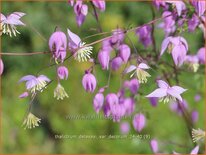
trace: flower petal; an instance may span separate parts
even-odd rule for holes
[[[172,37],[168,37],[164,39],[162,43],[161,48],[160,56],[164,53],[168,46],[170,42],[171,38]]]
[[[168,89],[167,92],[168,94],[176,98],[180,101],[182,102],[182,96],[181,98],[180,93],[173,88],[172,87]]]
[[[174,87],[170,87],[174,89],[180,94],[188,90],[186,89],[185,89],[179,86],[172,86]]]
[[[150,97],[148,98],[152,97],[156,97],[160,98],[166,96],[167,94],[167,89],[159,88],[153,91],[153,92],[146,96],[146,97]]]
[[[34,79],[36,79],[36,77],[32,75],[28,75],[23,77],[19,80],[18,84],[19,83],[24,82],[24,81],[28,81]]]
[[[79,45],[81,41],[81,40],[78,35],[75,34],[68,29],[67,28],[69,42],[72,42],[70,43],[77,45],[75,46],[79,46]]]
[[[138,66],[138,68],[143,69],[149,69],[150,68],[147,64],[143,63],[140,63]]]
[[[197,153],[198,155],[199,148],[198,144],[191,152],[190,154],[196,155]]]
[[[166,89],[170,86],[164,81],[162,80],[157,80],[157,83],[158,87]]]
[[[129,66],[129,67],[125,69],[124,73],[128,73],[136,69],[137,67],[134,65],[133,65]]]

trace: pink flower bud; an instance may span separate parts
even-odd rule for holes
[[[158,153],[159,149],[158,148],[158,144],[157,140],[153,139],[150,141],[150,146],[152,150],[153,153]]]
[[[63,80],[64,78],[66,80],[68,77],[68,73],[69,75],[68,70],[65,66],[61,66],[59,67],[58,67],[57,71],[59,79]]]
[[[104,95],[101,93],[97,93],[99,94],[96,94],[93,100],[93,104],[94,110],[97,112],[95,113],[99,113],[99,112],[103,106],[104,100]]]
[[[82,82],[82,84],[84,88],[87,92],[92,92],[93,93],[96,87],[96,79],[94,75],[90,73],[86,73],[83,77]]]
[[[117,70],[121,67],[122,63],[122,58],[118,57],[114,58],[111,62],[111,67],[113,70]]]
[[[133,119],[133,125],[134,129],[138,132],[141,132],[142,130],[145,126],[146,120],[145,116],[141,113],[139,113],[135,115]]]
[[[124,44],[123,44],[119,46],[119,52],[120,56],[125,63],[127,62],[129,58],[131,53],[130,48],[128,45]]]
[[[102,67],[103,70],[108,70],[109,66],[110,55],[109,54],[107,51],[103,51],[103,50],[98,53],[98,58],[99,62]]]

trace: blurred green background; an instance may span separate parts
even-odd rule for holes
[[[40,127],[30,130],[24,130],[21,126],[25,112],[28,106],[29,99],[19,99],[18,97],[25,89],[25,85],[16,83],[23,76],[29,74],[35,74],[44,66],[48,65],[50,61],[50,55],[35,55],[33,56],[3,56],[3,60],[5,65],[5,70],[2,79],[2,127],[3,153],[90,153],[152,153],[149,146],[150,139],[89,139],[55,139],[55,135],[120,135],[119,124],[114,123],[110,120],[69,120],[65,118],[69,115],[95,115],[92,104],[93,94],[86,93],[82,87],[81,80],[85,70],[91,66],[91,63],[79,63],[74,60],[66,61],[65,64],[69,70],[69,77],[67,81],[63,81],[62,84],[70,97],[62,101],[57,101],[53,96],[53,91],[57,83],[53,82],[45,91],[38,95],[32,110],[35,115],[43,119]],[[2,14],[9,14],[15,11],[25,12],[27,15],[21,19],[26,23],[26,27],[17,27],[21,34],[11,38],[5,35],[2,36],[2,52],[32,52],[49,51],[47,42],[43,38],[48,40],[57,25],[66,33],[66,29],[68,28],[83,38],[96,33],[97,24],[92,14],[92,10],[91,5],[85,22],[79,29],[77,27],[73,10],[66,2],[2,2]],[[147,119],[147,123],[146,127],[140,134],[147,134],[159,141],[160,148],[160,152],[170,153],[174,150],[178,152],[189,153],[193,147],[183,118],[170,111],[169,105],[160,103],[156,108],[152,107],[147,99],[141,96],[136,104],[135,112],[145,112]],[[118,26],[124,28],[134,27],[143,24],[152,20],[151,2],[107,2],[105,12],[99,14],[100,23],[104,32],[113,30]],[[195,126],[204,129],[204,67],[202,66],[199,73],[181,72],[180,76],[180,82],[181,86],[189,90],[182,95],[188,102],[190,110],[195,109],[199,111],[199,119]],[[193,33],[184,33],[183,36],[187,39],[191,53],[195,53],[200,47],[204,46],[203,36],[202,31],[198,30]],[[148,83],[143,85],[140,89],[144,96],[156,88],[154,81],[159,74],[158,68],[154,68],[150,72],[153,76]],[[117,72],[112,72],[110,86],[106,93],[111,92],[116,93],[120,86],[121,69]],[[109,71],[102,71],[98,65],[95,69],[95,74],[98,81],[98,88],[106,85],[109,73]],[[144,55],[144,47],[139,43],[136,35],[129,33],[129,36],[139,52]],[[158,50],[159,49],[165,33],[159,29],[155,29],[155,37]],[[55,68],[50,68],[40,72],[46,75],[52,80],[55,76]],[[197,104],[194,100],[194,97],[197,93],[201,94],[202,98]],[[130,135],[137,134],[132,126],[132,120],[127,119],[131,126]],[[101,44],[94,45],[94,56],[96,56]],[[90,38],[85,41],[88,43],[106,36],[104,36]],[[171,57],[165,54],[162,59],[172,62]],[[156,17],[161,17],[160,12],[156,11]],[[181,147],[175,144],[185,145],[187,147]],[[161,67],[167,70],[164,65]],[[132,45],[126,40],[130,46]],[[40,36],[37,31],[41,34]]]

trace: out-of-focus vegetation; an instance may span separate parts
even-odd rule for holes
[[[94,94],[89,94],[84,91],[81,84],[81,79],[85,69],[89,67],[92,63],[79,63],[74,60],[66,61],[65,64],[69,70],[69,80],[61,82],[70,97],[62,101],[57,101],[53,96],[53,91],[57,83],[52,83],[44,92],[38,95],[32,110],[36,116],[42,118],[42,122],[39,127],[31,130],[24,130],[21,126],[28,105],[29,99],[19,99],[18,96],[23,92],[25,88],[24,84],[17,84],[18,80],[23,76],[29,74],[34,74],[50,62],[50,55],[35,55],[33,56],[3,56],[3,60],[5,65],[5,70],[2,79],[2,128],[1,132],[3,143],[3,153],[151,153],[149,145],[149,139],[144,140],[140,139],[68,139],[56,139],[54,135],[117,135],[121,134],[119,130],[119,123],[114,123],[110,120],[69,120],[65,118],[69,115],[94,115],[92,101]],[[48,46],[48,42],[42,38],[48,40],[57,25],[66,33],[66,28],[68,28],[83,38],[96,33],[97,24],[92,14],[92,8],[90,7],[86,20],[82,27],[78,28],[77,27],[73,10],[66,2],[2,2],[2,13],[7,14],[16,11],[25,12],[27,15],[22,19],[26,23],[26,27],[17,27],[21,34],[16,37],[2,36],[2,52],[26,52],[49,51]],[[152,138],[156,138],[160,143],[160,151],[167,153],[171,153],[173,149],[179,152],[189,153],[192,147],[192,143],[183,118],[170,111],[169,106],[161,103],[155,108],[151,106],[148,100],[142,97],[136,105],[136,111],[143,111],[147,117],[147,123],[146,127],[141,134],[149,134]],[[118,27],[126,28],[133,27],[143,24],[152,20],[152,15],[151,4],[148,2],[107,2],[106,11],[99,14],[100,23],[104,31],[110,31]],[[199,111],[199,121],[195,124],[199,128],[204,128],[204,74],[185,73],[183,71],[180,75],[180,82],[182,87],[189,89],[183,96],[188,102],[190,109],[194,108]],[[204,45],[202,31],[198,30],[193,33],[184,33],[183,36],[187,39],[191,53],[196,53],[197,50]],[[145,95],[152,91],[156,86],[154,82],[159,73],[158,68],[153,68],[150,73],[155,76],[150,78],[149,82],[141,86],[140,91]],[[109,71],[102,71],[98,65],[95,70],[95,72],[99,87],[106,85],[109,73]],[[112,72],[109,92],[117,92],[120,86],[120,71],[118,72]],[[157,28],[155,31],[156,44],[159,49],[164,36],[163,30]],[[144,55],[143,46],[138,42],[138,38],[132,33],[128,35],[134,43],[138,51]],[[46,75],[51,79],[55,77],[55,68],[49,68],[41,72]],[[193,100],[196,93],[202,94],[202,99],[197,103]],[[94,46],[94,57],[100,48],[100,43]],[[128,120],[131,125],[131,129],[129,134],[139,134],[132,128],[132,120]],[[104,36],[91,38],[86,40],[87,43],[97,40]],[[171,58],[166,55],[162,58],[171,62]],[[179,147],[172,142],[188,146],[189,147]],[[160,12],[156,11],[156,16],[160,18]],[[38,31],[41,35],[36,33]]]

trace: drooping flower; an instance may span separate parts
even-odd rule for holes
[[[124,44],[123,44],[118,47],[119,51],[119,55],[124,62],[126,63],[128,60],[130,56],[131,52],[130,47],[128,45]]]
[[[157,7],[158,11],[160,7],[166,7],[166,4],[164,0],[153,0],[153,4]]]
[[[133,98],[126,98],[123,100],[123,104],[125,109],[125,114],[129,116],[130,115],[134,112],[135,108],[135,102]]]
[[[4,65],[2,59],[0,57],[0,77],[2,74],[4,69]]]
[[[109,93],[109,95],[108,93],[105,99],[105,104],[103,108],[104,108],[104,113],[106,117],[110,116],[111,112],[111,107],[114,105],[119,104],[119,99],[117,95],[113,93]]]
[[[24,126],[24,129],[28,129],[26,128],[30,129],[34,128],[38,126],[39,126],[39,124],[41,121],[41,119],[40,119],[31,113],[30,112],[24,120],[22,126]]]
[[[175,23],[175,18],[172,12],[168,11],[164,11],[162,15],[163,21],[163,22],[158,25],[158,27],[164,29],[165,33],[165,35],[166,37],[170,35],[169,34],[174,32],[176,28]]]
[[[185,63],[188,65],[189,69],[193,71],[193,72],[197,72],[197,71],[199,67],[199,62],[197,61],[199,61],[197,56],[195,55],[187,55],[185,58]]]
[[[86,16],[88,13],[88,6],[82,2],[85,2],[82,0],[76,0],[76,4],[74,0],[69,0],[69,4],[74,8],[74,12],[76,15],[76,21],[78,26],[81,26],[85,20]]]
[[[68,77],[68,73],[69,75],[68,70],[65,66],[60,66],[59,68],[58,66],[57,72],[59,79],[63,80],[64,78],[66,80]]]
[[[101,93],[97,93],[94,98],[93,101],[93,106],[96,113],[98,114],[101,109],[102,109],[104,102],[104,95]]]
[[[199,24],[200,22],[199,23],[199,18],[194,14],[191,19],[188,20],[188,28],[189,32],[193,32]]]
[[[195,102],[199,102],[201,99],[202,98],[200,94],[198,93],[197,93],[194,98]]]
[[[199,114],[198,111],[194,110],[191,112],[191,119],[193,123],[196,123],[197,122],[199,118]]]
[[[130,126],[128,122],[122,122],[120,125],[120,132],[123,134],[128,134],[130,130]]]
[[[82,84],[83,86],[86,91],[89,92],[93,93],[96,87],[96,82],[97,84],[95,76],[89,72],[86,72],[84,76],[83,75]]]
[[[97,8],[101,11],[105,11],[106,5],[105,0],[92,0],[92,2],[96,8]]]
[[[151,98],[148,98],[150,102],[150,104],[154,107],[156,107],[158,103],[158,98],[154,97],[149,97]]]
[[[152,151],[154,154],[158,153],[159,149],[158,147],[158,143],[156,139],[152,139],[150,142],[150,146]]]
[[[70,50],[74,55],[74,58],[80,62],[82,61],[82,62],[86,61],[91,58],[92,51],[93,47],[91,46],[86,46],[86,43],[81,41],[80,37],[75,34],[68,29],[67,28],[68,36],[68,42],[69,40],[68,46]]]
[[[161,46],[161,50],[160,55],[162,55],[168,47],[169,54],[170,53],[171,53],[175,64],[178,66],[181,66],[185,60],[186,55],[188,50],[188,45],[186,40],[182,37],[178,37],[180,36],[176,37],[168,37],[164,39]]]
[[[157,83],[159,88],[158,88],[148,95],[145,97],[153,97],[160,98],[160,101],[164,101],[162,102],[167,103],[171,100],[174,101],[176,101],[177,98],[181,103],[182,101],[182,97],[180,95],[187,90],[179,86],[174,86],[170,87],[165,81],[161,80],[157,80]]]
[[[49,80],[45,75],[41,75],[37,77],[36,77],[32,75],[28,75],[23,77],[19,80],[19,83],[24,82],[26,82],[26,89],[30,91],[33,95],[34,94],[38,91],[42,92],[46,87],[48,82],[50,82],[50,78]]]
[[[196,12],[197,12],[198,16],[204,16],[204,15],[206,8],[206,2],[205,1],[197,0],[191,0],[192,3],[195,8]]]
[[[21,32],[17,31],[16,26],[21,25],[21,26],[25,26],[25,24],[19,19],[27,14],[23,13],[24,12],[13,12],[13,13],[7,16],[6,16],[1,13],[0,20],[1,20],[0,25],[0,29],[3,34],[6,34],[10,36],[11,37],[12,37],[12,33],[15,37],[17,33],[20,34],[20,33]]]
[[[103,70],[108,70],[109,66],[110,55],[107,51],[101,50],[100,50],[98,54],[98,60],[100,64],[101,65]]]
[[[136,33],[139,37],[139,40],[144,46],[146,48],[150,45],[152,44],[152,35],[151,37],[152,27],[150,25],[146,25],[142,27],[137,29],[136,32]]]
[[[132,65],[128,67],[125,71],[125,73],[129,73],[133,71],[134,71],[130,76],[130,78],[134,76],[136,73],[137,79],[138,79],[140,83],[145,83],[147,82],[147,78],[151,76],[148,72],[145,71],[145,70],[150,68],[147,64],[143,63],[140,63],[138,66]]]
[[[199,60],[200,65],[201,64],[205,64],[205,51],[206,51],[205,47],[203,47],[199,49],[197,53],[197,56]]]
[[[186,6],[184,2],[182,1],[175,1],[167,0],[164,2],[171,4],[176,7],[177,13],[179,17],[182,13],[182,11],[186,9]]]
[[[59,82],[58,84],[54,91],[54,98],[57,98],[57,100],[61,99],[62,101],[66,96],[68,98],[69,97],[64,88]]]
[[[66,36],[63,32],[59,31],[55,31],[57,32],[54,32],[51,36],[49,40],[49,47],[51,52],[52,52],[54,60],[55,58],[56,63],[58,63],[57,60],[60,59],[61,61],[62,62],[63,62],[66,56],[67,40]]]
[[[192,134],[193,142],[197,142],[203,140],[204,140],[205,136],[205,131],[204,131],[200,129],[192,129]]]
[[[114,47],[118,48],[120,44],[121,45],[123,43],[125,35],[124,30],[123,30],[119,28],[116,28],[118,29],[113,30],[113,32],[112,36],[109,40],[112,47]]]
[[[123,62],[121,57],[114,57],[116,58],[112,59],[111,64],[111,68],[116,71],[117,70],[121,67],[122,63]]]
[[[174,112],[176,113],[180,116],[182,116],[184,112],[184,111],[188,109],[188,102],[187,104],[186,100],[182,100],[184,101],[178,103],[176,102],[171,102],[170,105],[170,109]]]
[[[144,128],[146,123],[146,119],[144,115],[141,113],[139,113],[135,115],[133,119],[133,125],[134,129],[138,132],[141,132],[143,128]]]
[[[20,96],[19,94],[19,98],[25,98],[29,96],[29,93],[27,92],[22,93]]]
[[[194,148],[193,149],[190,153],[192,155],[197,155],[199,150],[199,146],[198,145]],[[181,154],[179,153],[178,153],[174,151],[173,150],[173,154]]]
[[[139,89],[140,85],[139,81],[135,78],[133,79],[131,79],[129,83],[129,89],[131,93],[135,95]]]
[[[125,108],[123,104],[118,104],[120,103],[116,104],[110,105],[110,109],[112,117],[114,122],[120,122],[121,118],[125,115]]]

